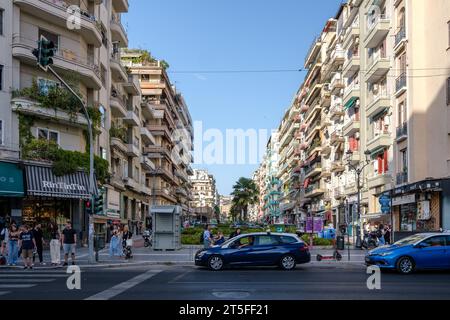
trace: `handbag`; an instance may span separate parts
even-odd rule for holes
[[[131,239],[127,239],[126,242],[126,246],[128,247],[132,247],[133,245],[133,240]]]

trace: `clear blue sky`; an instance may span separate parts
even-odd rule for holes
[[[317,0],[313,1],[293,0],[131,0],[129,13],[124,16],[124,24],[127,29],[130,42],[128,47],[147,49],[157,58],[166,60],[170,65],[169,71],[246,70],[299,69],[303,67],[304,57],[314,37],[320,33],[327,19],[335,15],[342,0]],[[196,74],[169,73],[170,77],[184,95],[194,121],[202,121],[204,130],[211,128],[219,129],[225,134],[225,129],[273,129],[277,127],[284,112],[289,105],[305,74],[300,72],[284,73],[260,73],[212,74],[200,72]],[[242,176],[250,177],[257,165],[204,165],[194,166],[208,169],[216,178],[220,194],[229,194],[235,181]]]

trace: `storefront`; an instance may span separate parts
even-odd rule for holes
[[[23,170],[19,165],[14,163],[0,162],[0,224],[13,220],[20,223],[22,203],[22,200],[25,194],[24,191],[24,183]]]
[[[84,213],[84,202],[90,199],[89,188],[89,179],[87,174],[83,171],[79,171],[73,174],[58,176],[54,175],[51,166],[25,164],[26,197],[23,200],[22,218],[23,222],[32,225],[39,223],[46,225],[51,222],[56,223],[62,230],[68,220],[72,221],[74,229],[82,233],[81,236],[86,235],[87,227],[87,218]]]
[[[383,193],[386,196],[392,197],[392,210],[395,239],[397,240],[416,233],[438,231],[442,228],[445,228],[445,223],[449,221],[450,216],[448,211],[450,208],[450,179],[441,179],[439,180],[427,180],[403,186]]]

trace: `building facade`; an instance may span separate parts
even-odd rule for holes
[[[206,170],[194,169],[193,171],[193,175],[190,177],[192,185],[193,199],[191,205],[198,221],[208,222],[212,219],[219,219],[216,216],[215,207],[219,205],[218,200],[218,192],[216,186],[216,182],[214,176]]]

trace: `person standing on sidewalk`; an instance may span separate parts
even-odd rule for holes
[[[0,256],[3,257],[5,256],[5,252],[7,248],[9,237],[9,232],[8,228],[5,224],[0,231]]]
[[[22,256],[24,263],[24,269],[28,269],[27,268],[31,269],[33,268],[32,263],[32,257],[34,248],[36,248],[36,243],[33,234],[33,232],[28,225],[24,225],[24,231],[20,234],[19,239],[19,245],[22,249]]]
[[[211,233],[211,227],[210,225],[206,225],[203,234],[203,240],[204,248],[206,249],[210,248],[214,240],[213,239]]]
[[[19,237],[20,233],[16,225],[14,223],[10,225],[8,232],[8,247],[7,249],[8,253],[8,257],[7,262],[9,266],[16,266],[18,257],[18,250],[19,246],[18,245]]]
[[[50,235],[51,239],[50,242],[50,246],[51,262],[52,266],[56,266],[60,264],[61,260],[60,247],[61,249],[60,240],[61,237],[60,232],[58,227],[53,221],[50,225]]]
[[[33,235],[36,245],[36,249],[39,259],[40,265],[45,265],[44,261],[43,260],[43,247],[44,243],[42,227],[41,224],[38,223],[32,231]],[[34,266],[36,256],[37,255],[33,254],[33,264]]]
[[[132,258],[132,246],[128,244],[130,243],[132,239],[133,233],[129,231],[129,229],[128,225],[125,225],[123,229],[122,238],[122,244],[125,255],[125,259],[129,259]]]
[[[66,226],[62,233],[61,240],[62,246],[63,244],[64,254],[64,266],[68,266],[68,259],[69,253],[71,254],[72,264],[73,265],[75,265],[75,254],[77,239],[77,232],[72,227],[71,221],[67,221]]]

